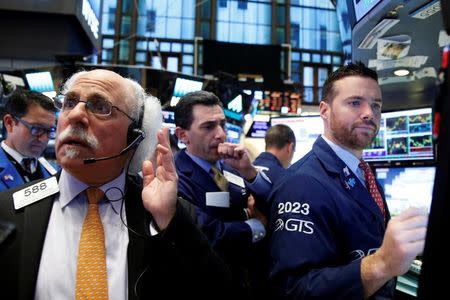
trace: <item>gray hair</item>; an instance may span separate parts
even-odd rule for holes
[[[139,83],[131,79],[126,78],[133,88],[135,101],[128,102],[131,104],[131,115],[133,119],[138,120],[141,110],[144,109],[144,111],[141,130],[144,131],[146,138],[141,143],[137,149],[130,163],[129,173],[135,175],[142,169],[142,164],[144,160],[152,158],[158,142],[157,137],[157,132],[162,126],[162,111],[160,101],[155,97],[146,93]]]

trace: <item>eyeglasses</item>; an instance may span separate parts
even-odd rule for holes
[[[14,115],[14,119],[21,123],[28,128],[29,131],[32,136],[39,137],[43,135],[44,134],[46,134],[49,138],[54,139],[56,135],[56,128],[55,126],[49,127],[47,127],[36,125],[31,124],[15,116]]]
[[[55,107],[63,111],[69,111],[73,109],[77,106],[79,102],[85,103],[86,109],[90,112],[96,115],[104,117],[110,116],[113,108],[114,108],[121,112],[131,120],[134,121],[134,119],[125,112],[116,106],[112,105],[112,103],[104,99],[98,98],[89,99],[86,101],[82,101],[75,97],[69,96],[60,96],[55,99]]]

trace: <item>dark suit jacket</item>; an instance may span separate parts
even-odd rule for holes
[[[206,204],[206,193],[221,191],[209,174],[190,158],[183,149],[176,156],[175,163],[179,177],[178,190],[179,195],[196,206],[199,225],[208,238],[213,247],[231,268],[237,288],[236,294],[241,295],[248,292],[253,293],[255,299],[259,298],[258,293],[263,291],[268,259],[268,248],[264,239],[256,243],[252,243],[252,232],[250,226],[245,223],[246,218],[244,210],[247,206],[250,188],[243,188],[230,182],[229,188],[230,207],[214,207]],[[237,172],[224,162],[222,169],[240,176]],[[253,195],[262,199],[261,191],[250,190]],[[245,284],[253,285],[252,291],[248,290]]]
[[[217,298],[226,299],[231,275],[228,269],[222,261],[211,249],[206,238],[197,228],[190,217],[181,206],[177,205],[176,214],[166,230],[155,236],[150,236],[148,232],[151,215],[147,213],[143,206],[141,198],[141,188],[134,178],[128,177],[125,201],[129,232],[128,257],[128,287],[129,299],[158,299],[191,298],[212,299]],[[15,212],[13,204],[12,194],[26,185],[0,194],[0,220],[10,222],[15,225],[15,231],[0,246],[0,289],[3,295],[11,295],[11,299],[33,299],[34,295],[39,265],[54,196],[50,196],[23,208]]]

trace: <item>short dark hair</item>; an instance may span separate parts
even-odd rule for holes
[[[56,112],[57,110],[52,99],[38,92],[20,89],[16,89],[12,95],[9,98],[5,106],[5,113],[10,114],[19,118],[25,116],[28,112],[30,105],[37,105],[43,108],[48,111]]]
[[[290,143],[294,143],[294,146],[296,141],[295,134],[289,126],[282,124],[276,124],[278,125],[271,126],[268,130],[265,136],[265,144],[266,150],[274,147],[278,149],[282,148],[286,145]]]
[[[335,71],[330,74],[326,80],[323,86],[323,101],[330,103],[334,96],[334,83],[339,80],[346,77],[353,76],[358,76],[370,78],[378,82],[378,77],[377,73],[373,70],[367,67],[361,62],[357,61],[358,62],[347,64],[349,65],[342,66]]]
[[[174,109],[174,114],[175,122],[176,126],[180,127],[184,129],[189,130],[192,124],[193,120],[193,106],[198,105],[213,106],[218,105],[222,108],[222,104],[220,100],[214,93],[206,91],[194,91],[196,92],[191,92],[181,97]]]

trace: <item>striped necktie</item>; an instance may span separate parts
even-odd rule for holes
[[[363,171],[365,179],[366,186],[372,197],[373,198],[380,209],[384,217],[385,215],[385,209],[382,197],[378,189],[375,179],[375,177],[369,165],[365,161],[361,159],[359,165],[359,166]]]
[[[98,203],[104,195],[103,191],[97,188],[87,188],[86,193],[89,204],[88,211],[83,224],[79,245],[76,280],[76,300],[87,299],[108,299],[108,288],[106,266],[105,243],[104,232],[103,227],[98,210]]]

